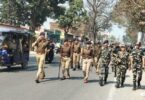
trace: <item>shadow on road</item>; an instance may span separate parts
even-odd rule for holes
[[[70,80],[82,80],[84,78],[82,77],[70,77]]]
[[[33,71],[37,70],[37,66],[36,68],[37,65],[32,65],[25,68],[20,67],[22,66],[17,66],[9,68],[7,68],[5,67],[0,69],[0,72],[20,72],[29,71]]]
[[[61,80],[57,77],[54,77],[50,78],[46,78],[40,82],[47,82],[52,81],[56,81]]]
[[[124,84],[125,87],[131,87],[132,89],[133,85],[134,84]],[[145,85],[141,85],[141,90],[145,90]]]

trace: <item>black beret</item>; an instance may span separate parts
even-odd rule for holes
[[[109,43],[109,42],[110,41],[106,40],[102,43],[104,44]]]

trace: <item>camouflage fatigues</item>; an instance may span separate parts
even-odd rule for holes
[[[100,54],[99,65],[99,73],[100,83],[101,87],[103,84],[103,80],[105,84],[107,81],[109,71],[109,67],[108,66],[110,62],[111,56],[111,50],[110,52],[109,48],[102,48],[102,50]]]
[[[112,72],[114,72],[114,77],[116,77],[117,71],[117,67],[116,69],[117,65],[116,60],[117,59],[117,55],[119,51],[119,48],[116,47],[112,49],[111,57],[111,61],[112,63],[111,64],[112,68]]]
[[[132,69],[133,75],[133,83],[136,84],[136,82],[140,83],[140,82],[142,78],[142,58],[144,55],[142,51],[143,50],[138,49],[134,49],[131,54],[131,56],[133,60],[132,64],[133,63]],[[138,75],[138,79],[137,77]],[[136,81],[136,80],[137,80],[138,81]]]
[[[116,60],[118,61],[116,61],[117,63],[117,85],[119,88],[120,84],[120,82],[122,87],[124,84],[126,72],[128,68],[128,64],[129,54],[126,52],[123,53],[121,50],[119,53],[118,51],[118,56]]]
[[[98,63],[99,59],[99,55],[101,52],[101,46],[97,45],[96,45],[94,49],[94,65],[96,69],[96,72],[98,72],[98,67],[96,66],[100,65]]]

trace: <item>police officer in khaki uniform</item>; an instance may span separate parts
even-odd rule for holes
[[[87,42],[86,45],[86,47],[82,48],[81,53],[83,62],[82,67],[83,72],[84,76],[84,83],[87,83],[88,81],[89,74],[91,65],[92,65],[93,59],[93,51],[91,47],[91,42]]]
[[[64,42],[64,44],[65,45],[61,46],[60,55],[61,53],[61,62],[62,76],[63,74],[62,80],[67,79],[69,79],[70,78],[69,69],[70,64],[71,60],[71,46],[69,44],[67,38]]]
[[[35,83],[39,83],[40,81],[38,80],[43,79],[44,79],[45,75],[44,68],[45,61],[46,51],[48,50],[46,50],[48,43],[48,42],[45,38],[45,33],[41,33],[37,40],[32,44],[32,47],[36,47],[36,58],[38,66],[38,68],[37,77],[35,81],[37,82]]]
[[[80,63],[79,65],[80,59],[81,46],[78,39],[75,39],[73,45],[72,52],[73,50],[72,54],[73,52],[72,56],[73,54],[73,72],[74,70],[75,72],[76,68],[80,69]]]

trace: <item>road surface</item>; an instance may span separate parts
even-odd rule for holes
[[[142,89],[136,91],[132,91],[132,74],[129,70],[127,73],[127,76],[124,88],[116,89],[115,86],[115,78],[114,78],[112,73],[110,71],[109,75],[108,84],[102,87],[100,87],[98,81],[98,77],[95,73],[95,69],[93,67],[90,74],[89,81],[89,83],[85,84],[83,82],[83,75],[81,71],[82,70],[72,71],[71,69],[71,79],[62,81],[57,78],[59,60],[58,56],[55,57],[55,61],[51,64],[49,64],[45,65],[46,78],[40,83],[36,84],[34,80],[35,80],[36,77],[37,67],[35,58],[34,53],[31,53],[30,61],[29,63],[29,67],[25,69],[21,69],[20,67],[13,67],[10,71],[5,68],[0,68],[0,100],[145,100],[145,75],[143,75],[142,88]]]

